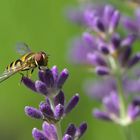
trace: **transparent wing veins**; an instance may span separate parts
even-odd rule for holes
[[[30,49],[29,47],[26,43],[22,42],[20,42],[16,44],[16,48],[17,52],[21,55],[23,55],[32,51]]]

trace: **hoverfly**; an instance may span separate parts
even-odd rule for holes
[[[29,48],[27,44],[23,43],[19,43],[17,44],[17,48],[18,54],[19,52],[22,56],[18,59],[17,60],[10,63],[6,68],[6,69],[2,75],[0,75],[0,83],[4,81],[16,73],[18,73],[18,72],[23,75],[22,72],[23,71],[27,71],[27,75],[29,70],[30,74],[32,74],[35,68],[42,69],[48,65],[48,55],[44,52],[43,51],[37,52],[32,52]]]

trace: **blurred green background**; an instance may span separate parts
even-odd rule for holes
[[[66,117],[62,123],[63,134],[70,121],[78,125],[83,121],[86,121],[88,124],[88,129],[86,133],[82,138],[82,140],[119,140],[123,139],[120,128],[114,124],[109,123],[100,121],[93,118],[91,113],[94,106],[100,106],[88,97],[87,97],[82,88],[84,79],[91,76],[86,71],[84,68],[79,67],[69,64],[66,57],[68,48],[68,43],[70,39],[80,33],[80,29],[69,22],[64,16],[64,10],[67,6],[71,5],[75,5],[78,3],[74,0],[67,1],[63,0],[5,0],[1,0],[0,3],[0,65],[0,72],[2,73],[6,66],[8,64],[19,57],[15,50],[15,44],[21,41],[25,42],[30,45],[32,50],[36,51],[43,50],[50,54],[49,62],[49,66],[57,65],[60,71],[61,70],[66,67],[70,71],[70,76],[64,87],[65,94],[68,100],[73,94],[78,92],[80,95],[80,101],[77,107]],[[33,139],[31,135],[32,128],[35,127],[41,128],[42,121],[35,120],[31,119],[24,114],[24,107],[27,105],[38,107],[39,102],[44,99],[42,97],[34,93],[22,85],[19,85],[20,77],[19,73],[15,75],[6,81],[0,84],[0,140],[29,140]],[[140,135],[139,130],[139,122],[133,126],[136,132],[136,133]],[[37,70],[33,75],[33,79],[37,78]]]

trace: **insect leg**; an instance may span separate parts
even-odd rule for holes
[[[34,68],[31,70],[31,74],[34,72]]]
[[[24,76],[24,74],[20,72],[18,73],[21,75],[21,79],[19,85],[23,84],[22,83],[22,80]]]

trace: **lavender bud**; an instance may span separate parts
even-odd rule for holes
[[[66,134],[65,134],[63,138],[63,140],[73,140],[73,139],[70,135]]]
[[[64,111],[64,106],[60,104],[58,104],[55,108],[55,112],[54,110],[56,119],[60,119],[63,115]]]
[[[128,67],[132,67],[140,61],[140,53],[138,53],[130,59],[128,63]]]
[[[46,83],[44,83],[41,81],[37,80],[35,83],[36,90],[40,93],[46,96],[48,93],[47,88],[45,84]]]
[[[111,41],[115,49],[118,49],[120,46],[121,39],[119,35],[118,34],[114,34],[111,39]]]
[[[42,126],[43,130],[45,133],[48,139],[49,140],[58,140],[56,129],[54,125],[52,124],[50,124],[46,122],[44,122]]]
[[[132,53],[132,51],[131,47],[127,47],[124,51],[120,56],[120,61],[122,65],[122,66],[126,65]]]
[[[94,40],[93,36],[89,33],[88,32],[84,32],[83,35],[83,37],[82,37],[85,42],[91,46],[92,43],[93,45]]]
[[[108,24],[111,18],[114,11],[114,8],[110,5],[106,5],[104,9],[103,18],[106,24],[107,23]]]
[[[74,136],[76,132],[76,128],[74,124],[70,124],[67,129],[65,134],[67,134],[73,137],[74,137]]]
[[[44,81],[48,88],[52,87],[54,84],[54,80],[52,72],[50,69],[46,69],[46,71],[44,73]]]
[[[104,45],[106,44],[101,44],[100,46],[99,44],[100,51],[104,54],[109,54],[109,51],[108,46]]]
[[[116,10],[116,12],[115,10],[110,21],[109,28],[109,33],[112,34],[113,33],[115,29],[118,25],[120,18],[120,12]]]
[[[40,109],[45,116],[48,117],[52,117],[50,118],[54,117],[54,114],[50,106],[46,103],[44,103],[42,102],[39,107],[40,107]]]
[[[46,138],[45,134],[41,131],[35,128],[32,130],[32,135],[35,140],[50,140]]]
[[[108,113],[107,112],[103,112],[97,109],[96,108],[93,112],[93,114],[96,118],[104,120],[111,121],[111,119]]]
[[[38,75],[40,81],[44,82],[44,71],[43,70],[39,70]]]
[[[107,65],[104,59],[102,58],[104,57],[100,57],[102,56],[97,53],[89,53],[87,56],[88,62],[93,65],[96,66],[100,65],[105,66]]]
[[[98,30],[102,32],[105,32],[105,28],[103,23],[97,16],[94,20],[95,29],[96,27],[97,29]]]
[[[121,46],[125,47],[126,46],[132,46],[132,45],[136,39],[138,37],[136,35],[132,34],[128,35],[125,39],[122,40],[121,45]]]
[[[139,115],[140,117],[140,110],[139,106],[135,106],[131,104],[130,106],[129,104],[128,111],[128,116],[132,119],[130,120],[135,120]]]
[[[59,104],[64,105],[65,99],[65,97],[63,91],[60,91],[54,98],[54,104],[55,106]]]
[[[38,119],[42,119],[43,117],[43,116],[42,112],[37,109],[32,107],[27,106],[26,105],[25,110],[26,115],[32,118]]]
[[[59,75],[57,66],[53,66],[52,69],[51,69],[54,81],[57,81],[58,77],[58,73]]]
[[[108,68],[106,67],[101,66],[97,66],[95,69],[95,72],[99,75],[104,76],[105,75],[109,75],[109,73],[110,73]]]
[[[77,130],[78,135],[78,139],[79,138],[84,134],[87,129],[87,123],[83,122],[79,127]]]
[[[22,81],[26,87],[27,87],[36,92],[35,82],[34,82],[30,79],[26,77],[22,77]]]
[[[68,114],[70,111],[71,113],[71,111],[77,104],[79,100],[79,94],[76,94],[76,95],[72,97],[72,98],[67,105],[65,109],[65,114]]]
[[[64,69],[60,74],[58,78],[57,86],[58,88],[62,88],[63,85],[68,77],[69,73],[68,75],[68,70],[66,69]]]

